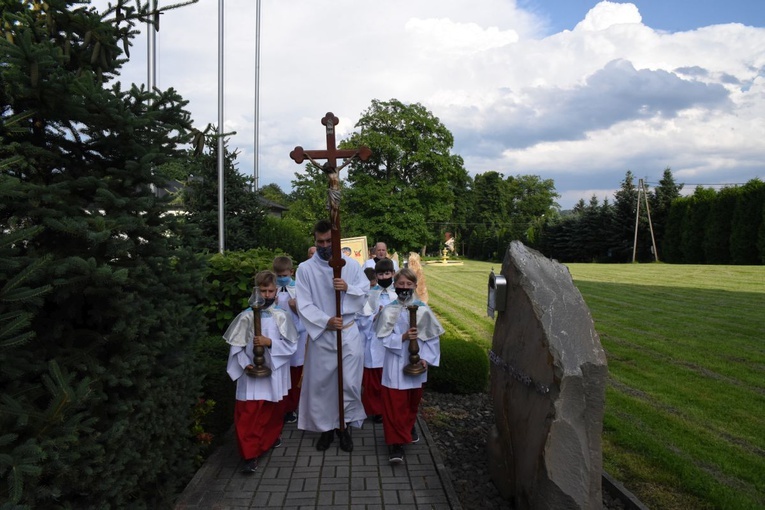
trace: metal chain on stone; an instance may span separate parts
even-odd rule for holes
[[[544,395],[550,392],[550,388],[547,386],[539,382],[535,382],[531,377],[518,370],[513,366],[508,363],[492,350],[489,350],[489,359],[493,364],[511,375],[514,379],[528,387],[533,388],[539,394]]]

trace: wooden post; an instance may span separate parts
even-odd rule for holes
[[[636,259],[636,254],[638,234],[638,230],[640,209],[640,198],[642,190],[642,180],[640,181],[641,185],[638,188],[637,204],[636,211],[635,227],[634,236],[633,247],[632,262],[635,263]]]
[[[649,227],[651,235],[653,249],[655,261],[659,263],[659,259],[658,250],[656,244],[652,222],[647,193],[645,189],[645,183],[641,178],[640,182],[644,192],[646,210],[648,218],[649,223]]]

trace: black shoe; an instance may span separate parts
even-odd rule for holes
[[[255,473],[258,465],[258,461],[256,457],[252,459],[246,460],[243,468],[242,469],[242,473],[249,474]]]
[[[281,437],[278,437],[274,444],[272,446],[273,450],[282,446],[282,441]]]
[[[337,430],[338,438],[339,436],[340,447],[343,451],[352,452],[353,448],[353,443],[349,427],[345,427],[343,431]]]
[[[286,412],[284,419],[284,423],[289,424],[296,423],[297,421],[297,414],[294,412],[288,412],[287,414]]]
[[[404,459],[404,450],[402,445],[393,445],[389,447],[389,462],[392,464],[399,464],[403,463]]]
[[[316,444],[316,449],[319,451],[323,451],[327,450],[334,439],[334,432],[332,429],[331,431],[323,432],[318,440]]]
[[[383,416],[378,414],[379,415],[373,415],[372,419],[374,423],[379,424],[383,423]]]
[[[415,426],[413,426],[411,432],[411,439],[412,443],[416,443],[419,442],[420,438]]]

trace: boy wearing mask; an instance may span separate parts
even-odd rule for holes
[[[373,323],[382,308],[396,299],[396,295],[393,285],[394,268],[393,261],[386,258],[377,262],[374,269],[377,283],[370,291],[364,310],[358,319],[360,329],[365,337],[364,371],[362,381],[362,401],[366,414],[371,417],[375,423],[382,423],[383,406],[381,385],[385,348],[379,340],[373,330]]]
[[[285,256],[276,256],[272,264],[272,268],[277,277],[276,281],[277,289],[276,300],[280,308],[288,312],[298,333],[297,349],[290,359],[290,371],[291,387],[284,401],[285,414],[284,419],[285,423],[297,423],[297,413],[300,395],[300,384],[305,356],[307,334],[306,329],[302,323],[297,312],[296,291],[292,258]]]
[[[444,330],[430,308],[414,294],[417,284],[416,274],[410,268],[404,268],[394,275],[394,286],[397,299],[383,308],[375,322],[375,330],[378,340],[385,346],[385,353],[382,376],[383,424],[385,440],[389,448],[389,461],[392,465],[404,462],[404,445],[419,441],[419,436],[415,427],[416,418],[423,391],[423,385],[427,380],[427,371],[414,375],[405,374],[404,369],[409,363],[409,342],[418,342],[420,362],[425,369],[429,365],[439,366],[440,358],[440,337]],[[411,326],[408,306],[416,306],[416,326]]]
[[[276,275],[270,271],[260,271],[255,278],[255,285],[264,301],[259,311],[261,327],[260,335],[255,336],[255,310],[249,308],[239,314],[229,326],[223,337],[231,345],[227,365],[227,373],[236,382],[235,427],[240,453],[245,462],[242,472],[251,473],[256,471],[259,457],[271,448],[280,446],[284,412],[282,402],[290,387],[288,363],[297,346],[297,334],[292,321],[285,312],[275,305],[276,289]],[[264,348],[264,366],[271,370],[270,376],[255,377],[254,349],[257,345]]]

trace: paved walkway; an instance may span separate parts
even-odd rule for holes
[[[327,451],[318,452],[314,445],[320,434],[298,430],[295,424],[286,425],[282,436],[283,446],[261,456],[257,473],[247,475],[240,472],[242,464],[232,431],[228,433],[223,444],[206,461],[180,497],[175,510],[208,509],[276,509],[305,510],[309,509],[396,510],[462,510],[440,454],[423,420],[418,419],[419,443],[405,446],[405,463],[394,467],[389,464],[387,447],[384,442],[382,425],[367,419],[362,429],[353,429],[354,451],[350,454],[339,449],[337,437]]]

